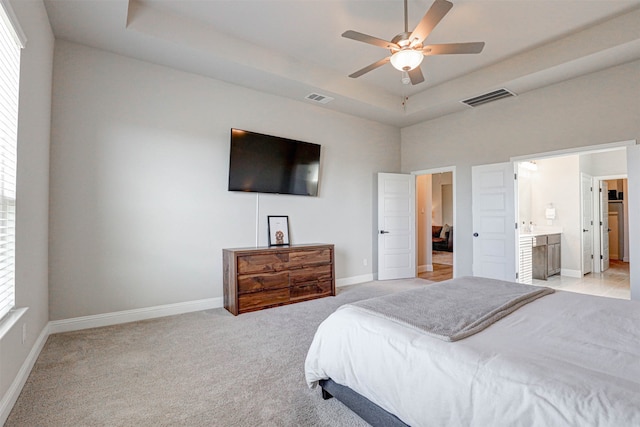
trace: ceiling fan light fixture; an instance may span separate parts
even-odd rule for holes
[[[394,68],[400,71],[410,71],[414,69],[420,65],[424,57],[422,51],[414,50],[409,48],[405,48],[400,50],[396,52],[391,56],[390,61]]]

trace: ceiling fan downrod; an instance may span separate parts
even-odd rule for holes
[[[404,0],[404,32],[407,33],[408,33],[408,0]]]

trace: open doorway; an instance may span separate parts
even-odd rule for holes
[[[630,299],[629,258],[625,256],[625,239],[628,246],[628,225],[625,232],[624,196],[626,192],[626,150],[622,148],[595,152],[578,153],[518,161],[517,209],[518,227],[518,277],[521,282],[547,286],[563,290],[626,299]],[[615,187],[615,200],[609,200],[609,188],[609,184]],[[610,220],[615,223],[617,233],[612,235]],[[610,215],[610,209],[617,209],[617,214]],[[618,190],[622,193],[622,199],[618,199]],[[616,247],[612,249],[612,236]],[[614,262],[609,261],[614,256]]]
[[[416,176],[416,215],[417,221],[416,232],[418,277],[432,281],[441,281],[450,279],[454,277],[454,199],[453,171],[443,171],[436,173],[425,173]]]
[[[599,179],[603,195],[601,204],[603,208],[600,220],[603,225],[600,237],[601,241],[601,262],[600,271],[605,271],[608,267],[606,261],[610,264],[615,261],[625,262],[629,262],[628,247],[629,238],[628,213],[628,206],[624,197],[627,192],[627,181],[626,176],[614,179]]]

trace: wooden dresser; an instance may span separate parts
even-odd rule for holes
[[[334,245],[320,244],[309,244],[274,247],[223,249],[224,299],[224,307],[230,312],[235,315],[251,311],[323,297],[335,295]]]

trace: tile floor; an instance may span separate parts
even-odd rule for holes
[[[549,277],[547,281],[541,280],[533,280],[533,284],[543,286],[547,286],[555,289],[580,293],[623,299],[630,299],[629,263],[615,260],[612,260],[609,269],[602,273],[590,273],[581,278],[578,278],[556,275]],[[436,264],[434,261],[434,271],[421,273],[417,276],[424,279],[436,282],[451,279],[453,275],[452,261],[447,264]],[[452,254],[443,253],[451,257]]]
[[[535,285],[547,286],[555,289],[622,299],[630,299],[629,263],[620,261],[612,260],[609,269],[602,273],[590,273],[581,278],[576,278],[557,275],[549,277],[547,281],[541,280],[533,280]]]

